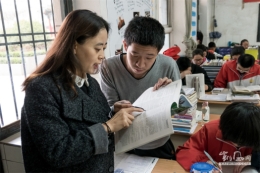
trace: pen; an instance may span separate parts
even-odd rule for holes
[[[155,159],[153,159],[152,163],[154,163]]]
[[[217,169],[220,173],[224,173],[223,172],[220,168],[219,166],[213,159],[205,150],[204,152],[205,154],[212,163],[216,170]]]

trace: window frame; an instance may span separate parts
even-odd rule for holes
[[[0,46],[2,46],[6,48],[6,56],[8,63],[9,76],[12,88],[12,94],[15,111],[16,120],[11,123],[7,125],[5,125],[3,116],[9,116],[7,115],[3,115],[2,108],[0,102],[0,140],[2,140],[11,135],[20,131],[20,117],[18,113],[17,102],[16,104],[17,100],[15,93],[13,77],[13,73],[10,60],[10,52],[8,46],[16,44],[16,45],[20,46],[20,53],[22,61],[24,76],[25,78],[26,76],[26,71],[24,58],[25,58],[23,46],[25,44],[32,44],[33,51],[34,55],[33,55],[35,62],[36,67],[38,65],[37,58],[37,52],[36,43],[43,43],[44,45],[45,50],[47,53],[47,43],[52,41],[54,39],[47,39],[46,35],[51,34],[56,35],[56,29],[55,25],[56,23],[54,18],[55,12],[53,6],[53,0],[50,0],[51,6],[51,10],[52,16],[51,17],[52,22],[51,23],[53,27],[53,31],[47,32],[45,28],[44,16],[42,0],[39,0],[41,20],[42,20],[42,32],[35,32],[33,28],[33,23],[31,9],[32,9],[31,2],[32,0],[27,0],[29,19],[28,17],[30,23],[31,31],[30,33],[21,33],[20,26],[20,22],[18,13],[16,0],[13,0],[18,33],[14,33],[8,34],[6,33],[5,20],[3,10],[2,11],[3,6],[3,2],[0,1],[0,9],[1,21],[3,32],[3,34],[0,34],[0,38],[4,38],[4,43],[0,43]],[[11,37],[9,36],[18,36],[20,41],[16,42],[8,42],[7,37]],[[32,37],[31,41],[24,41],[22,40],[22,36],[30,36]],[[35,40],[34,37],[36,35],[42,35],[43,39],[39,40]]]

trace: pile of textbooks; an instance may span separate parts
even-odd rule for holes
[[[172,110],[172,119],[171,117],[173,127],[175,132],[188,133],[193,133],[197,125],[196,120],[197,99],[197,96],[196,92],[194,92],[191,94],[186,96],[181,94],[179,102],[179,107],[175,105],[172,105],[171,112]]]

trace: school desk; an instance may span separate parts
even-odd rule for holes
[[[154,168],[152,172],[153,173],[189,173],[182,168],[182,167],[177,161],[164,159],[159,159]]]
[[[213,114],[217,114],[221,115],[227,106],[231,104],[233,102],[229,101],[208,101],[210,109],[210,113]],[[205,101],[203,100],[198,100],[197,106],[197,110],[201,111],[199,110],[201,110],[202,103]],[[211,94],[211,92],[207,92],[206,94]],[[260,106],[259,102],[257,105]]]

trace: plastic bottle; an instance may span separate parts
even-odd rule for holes
[[[208,105],[208,102],[203,102],[202,105],[202,111],[201,109],[202,113],[202,120],[206,122],[208,122],[210,118],[210,109]]]

